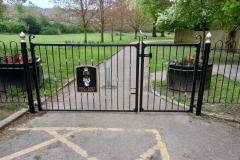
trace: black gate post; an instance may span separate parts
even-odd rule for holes
[[[196,111],[196,115],[201,115],[201,111],[203,102],[204,91],[205,87],[206,76],[208,63],[209,57],[211,46],[211,33],[209,32],[206,37],[205,47],[204,50],[203,61],[202,72],[200,84],[198,96],[197,106]]]
[[[35,111],[33,97],[31,82],[29,67],[28,56],[27,46],[26,44],[25,35],[22,31],[20,35],[21,43],[21,50],[23,58],[23,62],[25,75],[26,85],[28,98],[28,102],[30,113],[35,113]]]
[[[33,78],[36,92],[37,101],[38,105],[38,110],[41,111],[42,111],[41,99],[40,94],[39,83],[38,83],[40,80],[37,73],[36,60],[35,52],[34,47],[34,46],[31,40],[32,40],[32,35],[29,36],[30,50],[32,59],[33,69],[33,76],[34,74]],[[34,39],[34,36],[33,37]],[[39,71],[40,73],[40,70]]]

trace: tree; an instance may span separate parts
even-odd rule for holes
[[[137,38],[137,34],[138,32],[146,23],[150,21],[150,16],[149,16],[147,11],[145,11],[141,4],[137,3],[137,1],[133,1],[132,7],[131,8],[129,12],[129,23],[130,27],[134,30],[135,35],[135,39]]]
[[[72,16],[74,16],[77,21],[78,21],[84,32],[84,43],[87,43],[87,31],[89,27],[91,21],[94,17],[96,14],[97,9],[96,0],[55,0],[54,2],[61,8],[62,8]]]
[[[167,0],[143,0],[142,3],[142,4],[148,11],[152,18],[153,22],[152,36],[155,37],[157,36],[156,31],[157,33],[156,29],[156,27],[158,16],[158,14],[162,12],[168,7],[171,5],[171,1]]]
[[[116,0],[113,5],[114,9],[114,10],[116,13],[115,17],[116,21],[116,25],[118,26],[118,29],[120,33],[119,35],[121,41],[122,39],[122,34],[124,27],[125,24],[127,19],[127,14],[129,10],[129,5],[128,5],[126,0]]]
[[[37,21],[35,17],[29,15],[29,16],[26,17],[21,20],[26,24],[26,29],[27,33],[32,34],[36,34],[40,33],[41,28],[39,23]]]
[[[3,22],[3,18],[5,7],[5,6],[3,2],[3,0],[0,0],[0,18]]]
[[[17,13],[18,17],[19,21],[23,16],[24,18],[24,8],[23,4],[28,0],[7,0],[7,2],[13,5],[15,9],[18,13],[18,15]]]

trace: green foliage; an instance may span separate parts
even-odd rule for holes
[[[32,16],[28,16],[22,19],[22,20],[26,25],[26,29],[27,33],[32,34],[36,34],[40,33],[41,27],[39,23],[37,21],[35,17]]]
[[[25,28],[24,24],[23,24],[19,22],[10,21],[6,22],[0,22],[0,33],[19,33],[24,30],[25,30]]]
[[[60,30],[59,32],[58,28],[53,27],[48,25],[49,26],[43,27],[42,26],[41,30],[40,34],[47,35],[55,35],[60,34]]]

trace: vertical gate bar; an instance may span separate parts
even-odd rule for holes
[[[215,102],[215,98],[216,94],[215,96],[216,92],[217,84],[219,75],[218,72],[219,72],[219,68],[221,61],[223,49],[223,41],[219,41],[221,45],[220,52],[220,56],[219,57],[217,71],[217,75],[215,83],[214,92],[213,98],[213,102]],[[218,46],[216,46],[218,42],[215,44],[214,50],[216,50],[216,47]]]
[[[185,87],[184,100],[184,110],[186,110],[186,105],[187,98],[187,94],[186,90],[187,92],[188,79],[187,80]],[[185,46],[183,46],[183,59],[185,56]],[[192,47],[190,47],[190,54],[192,51]],[[185,76],[188,76],[186,74],[185,72]],[[184,84],[183,87],[184,89]],[[196,55],[195,54],[195,56],[196,56]]]
[[[190,110],[188,111],[193,112],[194,103],[195,97],[196,86],[196,82],[198,74],[199,61],[200,57],[201,43],[201,42],[197,44],[196,49],[196,56],[194,68],[193,82],[192,89],[191,97],[190,106]]]
[[[64,49],[64,53],[65,57],[64,55],[65,61],[66,70],[67,76],[66,74],[67,78],[67,82],[68,92],[68,96],[70,108],[71,111],[72,107],[71,98],[70,85],[69,76],[68,61],[67,50],[67,46],[65,46]]]
[[[99,47],[98,45],[98,82],[99,96],[99,103],[100,111],[102,107],[101,106],[101,94],[100,81],[100,55],[99,51],[100,53]]]
[[[229,46],[227,49],[227,54],[226,52],[227,55],[225,59],[224,69],[223,76],[221,77],[223,77],[220,91],[220,97],[219,102],[221,102],[222,98],[222,94],[223,88],[225,77],[226,70],[227,62],[229,54]],[[225,95],[224,94],[224,96],[225,96]]]
[[[211,33],[209,32],[206,37],[207,41],[206,39],[204,53],[203,66],[201,79],[199,92],[198,97],[196,113],[196,115],[201,115],[201,111],[203,102],[204,91],[205,87],[206,76],[208,63],[209,57],[211,46],[211,42],[210,37],[211,39]]]
[[[123,47],[123,63],[122,61],[123,65],[123,78],[122,76],[123,80],[123,98],[122,96],[123,102],[123,110],[125,110],[125,99],[124,101],[125,97],[124,99],[125,92],[124,94],[125,90],[125,47]]]
[[[140,43],[137,43],[136,46],[136,87],[135,102],[135,110],[133,110],[137,113],[139,110],[139,105],[138,107],[139,101],[139,64],[140,50]]]
[[[31,82],[30,74],[29,69],[28,55],[27,50],[26,42],[25,37],[25,35],[22,31],[20,35],[21,41],[21,50],[23,58],[24,65],[24,69],[25,75],[26,83],[28,98],[29,109],[31,113],[35,113],[35,111],[33,97]]]
[[[81,59],[80,50],[80,46],[77,47],[78,53],[78,64],[80,67],[81,63]],[[80,94],[81,98],[80,99],[81,103],[80,101],[81,106],[81,110],[83,110],[83,106],[82,95],[82,91]]]
[[[45,78],[44,74],[44,70],[43,67],[41,71],[42,73],[42,79],[43,77],[42,81],[43,79],[43,85],[44,95],[45,105],[47,110],[47,103],[46,92],[45,94],[46,90],[46,85],[45,87],[46,83],[45,85],[45,80],[44,76]],[[38,51],[41,59],[42,59],[42,55],[41,48],[42,47],[38,46]]]
[[[85,62],[84,64],[87,65],[88,64],[87,59],[87,46],[85,44],[84,48]],[[87,91],[87,110],[89,110],[89,96]]]
[[[51,98],[52,110],[53,108],[53,99],[52,90],[51,77],[49,66],[48,54],[47,47],[46,45],[45,47],[45,52],[47,64],[48,74],[49,87],[50,89]]]
[[[168,87],[167,87],[166,92],[165,106],[165,111],[167,108],[168,98],[168,94],[172,95],[171,94],[171,90],[169,94],[169,90]],[[167,70],[168,72],[169,68],[171,57],[171,52],[172,48],[170,45],[169,49],[168,60],[168,64]],[[169,81],[167,77],[167,85],[168,86]]]
[[[52,47],[52,53],[53,67],[54,76],[55,90],[57,98],[58,111],[59,109],[59,99],[58,94],[57,83],[57,79],[55,65],[55,60],[54,55],[55,57],[54,52],[53,45]]]
[[[231,63],[230,72],[229,74],[227,87],[225,101],[225,105],[227,102],[228,92],[231,79],[232,69],[234,56],[235,54],[235,50],[232,55]],[[234,43],[234,48],[233,46],[234,50],[236,47],[236,43]],[[229,49],[230,49],[230,48],[229,47]],[[224,76],[225,76],[225,75],[224,74]]]
[[[63,98],[63,103],[64,111],[66,107],[65,100],[64,90],[63,81],[62,68],[61,53],[59,45],[58,47],[58,51],[59,63],[60,67],[59,65],[60,69],[60,73],[61,83],[61,87]]]
[[[234,80],[234,85],[232,93],[231,102],[232,104],[233,102],[233,98],[236,85],[238,73],[239,69],[240,61],[240,55],[239,57],[237,65],[237,68]]]
[[[111,68],[110,66],[111,70],[111,74],[110,72],[111,80],[111,110],[113,110],[113,95],[112,97],[113,91],[113,84],[112,80],[113,82],[112,73],[113,68],[112,65],[113,67],[112,62],[113,56],[113,52],[112,45],[110,50],[111,54]]]
[[[132,48],[130,45],[129,49],[130,47],[130,53],[129,57],[130,55],[129,64],[129,71],[130,69],[129,74],[129,87],[128,85],[129,89],[129,110],[130,112],[131,104],[131,73],[132,75],[131,71],[132,73],[131,68],[131,62],[132,56],[131,58],[132,54]]]
[[[155,51],[156,56],[155,59],[156,57],[155,65],[155,69],[154,73],[155,71],[154,76],[154,90],[153,105],[153,111],[155,109],[155,105],[156,93],[156,78],[157,80],[156,75],[158,64],[158,55],[157,50],[158,52],[158,46],[156,46],[156,53]],[[150,65],[151,61],[149,57],[149,67],[152,67]],[[151,81],[150,82],[151,84]]]
[[[147,110],[149,110],[149,101],[150,97],[149,99],[150,94],[149,96],[150,90],[150,66],[148,66],[148,74],[147,72],[148,77],[147,84],[148,84],[147,95]],[[150,50],[149,49],[150,53],[152,52],[152,48],[153,47],[149,46]],[[148,60],[148,64],[150,64],[150,57]],[[144,52],[143,56],[144,54],[145,54]],[[144,60],[144,56],[143,57]],[[144,83],[144,80],[143,81]]]
[[[77,95],[76,91],[77,93],[76,88],[76,82],[75,73],[76,75],[75,70],[75,65],[74,54],[74,52],[75,54],[74,49],[72,45],[72,62],[73,64],[72,65],[73,69],[72,67],[73,71],[73,78],[74,92],[75,103],[76,111],[78,109],[77,100],[77,96],[76,93]]]
[[[119,96],[118,98],[119,94],[119,76],[118,69],[119,71],[118,67],[119,61],[118,63],[119,58],[118,57],[119,53],[119,49],[117,45],[117,53],[118,51],[117,56],[117,111],[119,108],[119,101],[118,103],[119,99],[118,101]]]
[[[107,95],[106,86],[107,88],[106,79],[106,71],[107,73],[106,64],[106,48],[104,45],[103,49],[104,59],[104,82],[105,86],[104,84],[105,88],[104,86],[104,92],[105,106],[105,110],[107,110]]]
[[[36,63],[35,49],[33,48],[35,48],[32,42],[31,41],[31,34],[30,37],[30,50],[32,59],[33,69],[33,76],[34,74],[33,78],[35,87],[36,95],[38,106],[38,110],[41,111],[42,111],[41,99],[40,94],[40,87],[38,81],[40,82],[40,78],[39,80],[40,77],[38,77]],[[40,73],[40,70],[39,71]]]
[[[162,88],[163,74],[163,70],[164,64],[163,66],[165,59],[165,46],[162,46],[162,53],[161,68],[161,77],[159,91],[160,95],[159,104],[159,110],[161,110],[162,100]],[[157,52],[156,53],[157,55]]]
[[[93,47],[91,45],[91,66],[94,66],[93,51]],[[95,111],[95,93],[92,93],[93,99],[93,108]]]
[[[145,42],[144,44],[142,40],[141,45],[141,54],[140,52],[141,61],[140,76],[140,104],[139,102],[140,106],[140,110],[139,108],[140,111],[144,111],[143,106],[143,89],[144,75],[144,53],[146,45]]]

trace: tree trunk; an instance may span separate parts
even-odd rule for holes
[[[156,31],[156,27],[155,23],[153,23],[152,36],[153,37],[157,37]]]
[[[161,37],[165,37],[165,32],[163,31],[161,31]]]
[[[122,39],[122,31],[121,30],[119,35],[120,37],[120,42]]]
[[[134,31],[135,35],[135,39],[137,39],[137,36],[138,30],[135,29]]]
[[[88,29],[84,28],[84,43],[87,43],[87,30]]]
[[[234,27],[228,30],[228,35],[226,43],[226,48],[228,48],[230,52],[234,52],[235,48],[235,40],[237,32],[237,28],[235,25]]]
[[[102,0],[100,2],[100,15],[101,19],[100,17],[101,21],[101,41],[103,44],[104,40],[104,30],[105,26],[104,11],[104,1]]]
[[[111,37],[113,43],[114,41],[114,29],[112,24],[111,29]]]

